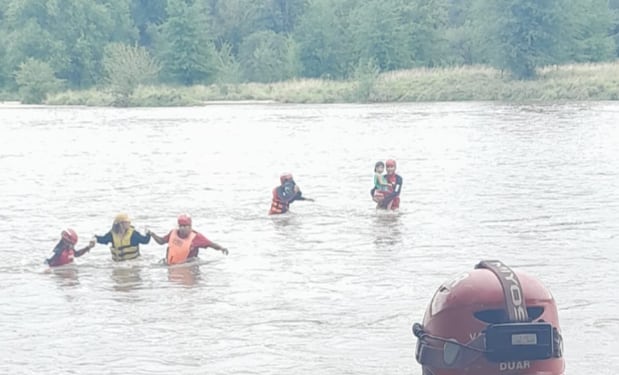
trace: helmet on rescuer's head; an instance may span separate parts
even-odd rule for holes
[[[73,245],[75,245],[78,241],[78,237],[76,233],[73,229],[67,228],[61,232],[61,237],[68,242]]]
[[[178,216],[177,221],[178,225],[187,225],[191,226],[192,225],[192,221],[191,217],[187,214],[182,214]]]
[[[413,324],[413,333],[417,338],[416,359],[422,365],[423,375],[564,375],[563,347],[556,306],[552,295],[538,279],[521,272],[516,273],[499,261],[481,261],[474,269],[440,286],[426,310],[422,324]]]
[[[283,184],[287,181],[289,180],[293,180],[293,177],[291,173],[283,173],[280,177],[280,183]]]

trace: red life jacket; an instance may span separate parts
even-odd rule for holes
[[[52,267],[60,266],[68,264],[73,262],[75,252],[73,248],[64,248],[59,255],[54,258],[49,264]]]
[[[290,202],[283,202],[283,201],[279,199],[277,192],[277,188],[273,188],[273,194],[271,207],[269,211],[269,215],[277,214],[281,214],[287,212],[289,209]]]

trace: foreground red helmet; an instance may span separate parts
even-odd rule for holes
[[[280,176],[280,180],[281,184],[289,180],[292,180],[293,178],[292,174],[288,173],[285,173]]]
[[[499,261],[481,261],[474,269],[440,286],[434,295],[424,315],[423,324],[414,323],[413,332],[417,338],[416,359],[422,365],[423,375],[564,375],[563,347],[555,301],[550,293],[539,280],[521,272],[516,273]]]
[[[385,164],[386,167],[392,166],[395,167],[396,165],[396,164],[395,160],[391,159],[390,159],[386,161]]]
[[[179,216],[177,220],[179,225],[190,225],[192,224],[192,220],[190,216],[186,214],[183,214]]]
[[[61,237],[68,242],[73,245],[77,244],[78,238],[76,232],[72,229],[69,228],[64,230],[61,233]]]

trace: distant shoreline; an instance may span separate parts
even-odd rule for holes
[[[297,79],[285,82],[199,85],[187,87],[153,86],[141,86],[130,96],[126,106],[134,107],[189,106],[216,104],[294,103],[298,104],[343,103],[437,102],[456,101],[592,101],[619,100],[619,61],[608,63],[586,64],[575,64],[547,67],[538,71],[538,77],[534,80],[526,81],[514,80],[499,70],[482,66],[471,66],[452,68],[418,69],[388,72],[373,76],[360,77],[356,80],[343,80]],[[101,89],[94,88],[82,91],[67,91],[49,95],[43,104],[53,105],[114,106],[115,100],[111,93]]]

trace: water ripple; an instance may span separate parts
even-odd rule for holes
[[[210,105],[205,107],[129,109],[27,106],[0,106],[1,135],[0,160],[0,234],[4,238],[0,271],[0,341],[5,345],[0,373],[125,374],[421,374],[413,355],[415,341],[410,331],[412,322],[421,321],[427,304],[439,284],[474,266],[480,259],[496,258],[540,277],[558,301],[569,371],[581,375],[618,373],[616,348],[618,298],[609,287],[617,278],[616,224],[619,220],[618,104],[614,103],[519,104],[483,103],[422,103],[371,105]],[[231,251],[228,257],[210,249],[200,251],[200,262],[167,268],[160,263],[166,248],[152,242],[141,247],[142,259],[120,264],[111,261],[107,247],[100,245],[70,266],[49,270],[42,264],[65,226],[76,228],[82,247],[92,235],[107,232],[116,213],[128,212],[139,232],[148,228],[162,235],[175,226],[175,216],[188,211],[194,219],[194,228]],[[369,197],[375,161],[395,158],[404,181],[400,213],[377,214]],[[304,194],[316,202],[294,202],[291,213],[278,217],[267,216],[272,189],[283,171],[291,171]]]

